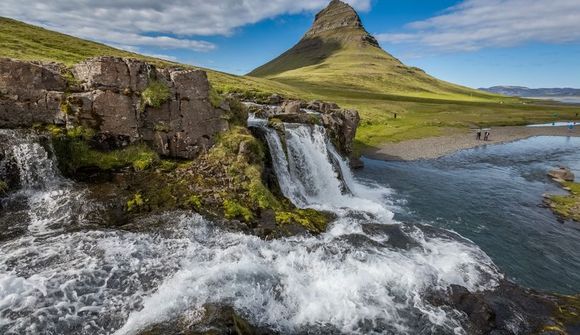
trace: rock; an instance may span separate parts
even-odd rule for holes
[[[301,101],[291,100],[289,101],[285,101],[282,105],[282,109],[283,113],[288,114],[296,114],[301,113],[301,109],[302,103]]]
[[[138,333],[141,335],[176,335],[180,334],[193,335],[210,334],[214,335],[218,334],[257,335],[276,334],[276,332],[270,329],[257,328],[252,325],[235,311],[232,307],[219,304],[207,304],[203,306],[204,313],[200,320],[196,318],[192,319],[186,313],[177,319],[159,324],[152,327],[145,331]]]
[[[557,181],[559,180],[563,181],[572,182],[575,180],[575,176],[569,168],[565,167],[560,167],[560,168],[552,170],[547,174],[552,178]]]
[[[274,94],[269,97],[268,98],[268,104],[273,105],[279,105],[282,103],[283,99],[283,97],[277,94]]]
[[[82,89],[86,91],[93,90],[113,90],[119,92],[129,89],[131,91],[143,91],[147,86],[149,80],[154,71],[154,67],[144,62],[132,59],[128,59],[113,57],[99,57],[84,61],[74,66],[72,71],[76,80],[80,82]]]
[[[328,113],[322,115],[322,123],[329,132],[329,136],[339,151],[343,156],[350,157],[353,151],[353,147],[352,144],[356,134],[356,130],[360,122],[360,116],[356,110],[344,110],[340,109],[338,110],[334,110]]]
[[[98,57],[81,62],[73,67],[72,72],[78,90],[72,92],[68,89],[70,85],[63,75],[65,66],[54,64],[46,64],[0,59],[0,128],[29,127],[36,123],[65,125],[69,128],[81,126],[95,130],[96,136],[92,143],[98,148],[105,150],[116,149],[138,141],[146,141],[162,156],[190,159],[196,157],[213,145],[216,134],[229,128],[222,109],[213,107],[209,101],[210,86],[206,73],[200,70],[159,69],[152,65],[138,60],[113,57]],[[141,94],[153,83],[166,87],[168,98],[157,106],[143,106]]]
[[[321,125],[321,116],[314,114],[300,113],[302,114],[285,114],[275,115],[270,118],[280,119],[279,120],[285,123],[295,123],[308,124],[315,125],[313,124]]]
[[[18,61],[0,57],[0,127],[7,128],[26,127],[36,123],[53,123],[63,117],[60,109],[60,105],[63,98],[63,93],[67,87],[66,81],[61,74],[64,67],[53,63],[44,64]]]

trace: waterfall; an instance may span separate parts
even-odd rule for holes
[[[2,142],[2,158],[0,161],[0,177],[5,178],[11,173],[8,170],[12,167],[16,168],[16,172],[19,186],[24,189],[44,189],[54,184],[62,181],[57,169],[52,148],[49,141],[30,131],[18,130],[8,130],[2,129],[0,132],[0,139]]]
[[[69,225],[74,211],[79,209],[83,192],[81,188],[76,187],[68,180],[62,177],[58,169],[56,158],[53,151],[50,139],[29,130],[0,130],[0,139],[2,143],[0,159],[0,179],[9,180],[16,189],[7,199],[3,199],[2,211],[6,214],[5,220],[13,221],[12,223],[18,225],[27,225],[27,229],[31,232],[40,235],[48,233],[65,225]],[[11,208],[18,208],[25,205],[25,216],[29,220],[23,220],[22,211],[10,211]]]
[[[390,192],[384,188],[371,190],[366,186],[355,180],[347,162],[339,154],[327,136],[325,128],[318,125],[295,124],[285,123],[282,138],[277,130],[268,127],[266,120],[261,120],[252,115],[248,121],[249,126],[261,129],[265,135],[277,178],[283,194],[299,208],[312,208],[336,212],[339,214],[352,211],[360,211],[392,218],[392,214],[381,203],[386,201],[385,197]]]

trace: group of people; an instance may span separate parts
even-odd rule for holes
[[[476,135],[476,139],[478,140],[482,140],[482,131],[483,133],[483,141],[489,141],[490,135],[490,130],[487,130],[483,131],[482,129],[478,129]]]

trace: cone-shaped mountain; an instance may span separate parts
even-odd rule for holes
[[[351,6],[339,0],[332,0],[328,6],[317,14],[313,25],[296,45],[275,59],[253,70],[249,75],[267,78],[297,86],[320,85],[359,89],[367,91],[405,95],[433,97],[465,95],[486,95],[484,93],[438,80],[428,75],[421,69],[406,66],[397,59],[382,49],[376,39],[364,28],[361,18]]]

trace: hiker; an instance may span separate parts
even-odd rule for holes
[[[397,113],[394,113],[394,119],[397,119]]]
[[[476,140],[481,140],[482,131],[483,130],[479,129],[478,128],[476,136]]]
[[[489,131],[485,131],[484,136],[484,141],[489,141],[490,133]]]

